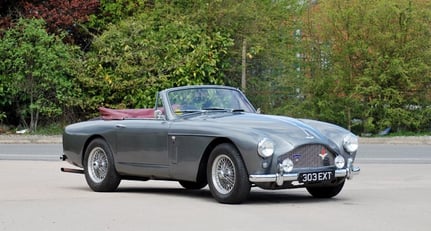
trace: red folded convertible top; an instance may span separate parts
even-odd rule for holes
[[[100,107],[99,110],[100,116],[105,120],[120,120],[128,118],[154,118],[154,109],[111,109],[103,107]]]

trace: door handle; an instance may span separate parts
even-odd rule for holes
[[[116,124],[115,126],[118,128],[126,128],[126,126],[122,124]]]

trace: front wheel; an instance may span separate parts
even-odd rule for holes
[[[308,187],[306,188],[307,190],[313,197],[318,198],[331,198],[339,194],[342,189],[344,185],[344,180],[343,182],[336,185],[326,186]]]
[[[85,176],[87,183],[92,190],[99,192],[108,192],[115,191],[120,183],[121,179],[118,173],[116,172],[112,152],[108,144],[102,139],[93,139],[88,146],[85,153],[84,164],[84,170]]]
[[[235,147],[231,144],[221,144],[215,147],[211,153],[208,161],[207,172],[207,180],[212,195],[218,202],[225,203],[234,204],[243,202],[247,198],[250,191],[250,185],[247,172],[240,155]]]

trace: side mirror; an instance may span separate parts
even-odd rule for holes
[[[154,113],[154,118],[157,119],[161,120],[162,118],[164,121],[165,117],[162,112],[161,110],[155,110]]]
[[[258,108],[256,111],[257,114],[261,114],[261,108]]]

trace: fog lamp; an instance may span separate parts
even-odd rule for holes
[[[293,169],[294,165],[292,160],[288,158],[287,158],[283,160],[281,164],[281,168],[282,168],[284,172],[291,172]]]
[[[337,156],[335,159],[335,166],[339,169],[343,168],[345,165],[345,161],[344,157],[340,156]]]

